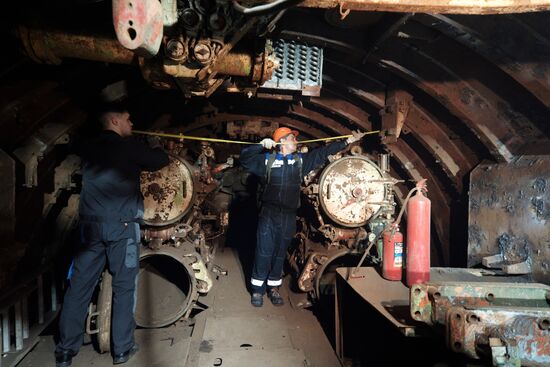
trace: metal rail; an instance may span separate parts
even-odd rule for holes
[[[63,283],[58,281],[54,269],[50,267],[44,269],[35,276],[0,298],[0,348],[1,352],[0,361],[0,367],[11,367],[17,365],[34,346],[38,343],[40,334],[57,315],[59,309],[58,294],[62,291]]]

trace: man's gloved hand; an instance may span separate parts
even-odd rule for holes
[[[154,149],[155,148],[162,148],[162,146],[161,141],[159,136],[149,135],[148,135],[146,139],[150,147]]]
[[[352,136],[346,139],[347,144],[351,144],[360,140],[366,135],[366,132],[361,132],[359,130],[353,131],[352,132]]]
[[[276,146],[276,142],[270,138],[264,138],[260,143],[264,148],[269,150],[274,148]]]
[[[232,157],[228,157],[225,164],[226,164],[227,167],[233,167],[234,165],[234,158]]]

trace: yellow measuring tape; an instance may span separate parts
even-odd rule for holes
[[[191,136],[179,134],[174,134],[153,132],[137,130],[133,130],[133,133],[139,134],[171,138],[202,141],[223,143],[240,144],[261,144],[258,142],[248,142],[235,140],[231,140],[212,138]],[[322,141],[326,141],[340,139],[352,137],[354,135],[344,135],[340,136],[324,138],[307,140],[302,141],[298,141],[299,144],[308,143],[312,143]],[[378,134],[380,130],[370,131],[365,133],[365,135]]]

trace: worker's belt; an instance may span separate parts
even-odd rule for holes
[[[88,215],[84,215],[80,214],[79,217],[81,221],[96,222],[104,222],[111,223],[115,222],[124,223],[135,222],[139,223],[141,222],[141,218],[131,218],[116,216],[104,216]]]

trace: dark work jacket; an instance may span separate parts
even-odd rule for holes
[[[282,154],[278,153],[271,169],[270,183],[266,183],[266,168],[269,157],[269,153],[265,153],[261,145],[254,145],[247,147],[242,150],[239,158],[242,166],[249,172],[258,176],[263,180],[264,186],[263,192],[261,197],[262,207],[269,207],[289,211],[296,211],[300,204],[300,188],[303,177],[311,171],[319,167],[325,163],[328,156],[336,153],[344,149],[347,145],[345,141],[340,141],[315,149],[310,152],[302,154],[297,153],[284,157]],[[300,174],[299,159],[301,155],[302,163],[301,176]]]
[[[82,157],[82,187],[79,210],[81,220],[105,222],[121,222],[140,221],[143,217],[143,199],[140,189],[140,171],[154,171],[160,169],[169,163],[168,155],[160,148],[153,149],[131,137],[124,138],[112,131],[105,130],[94,139],[75,148],[76,153]]]

